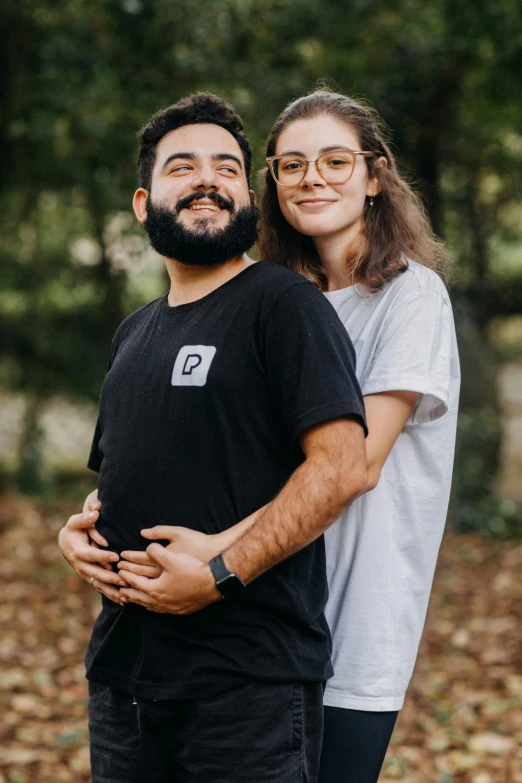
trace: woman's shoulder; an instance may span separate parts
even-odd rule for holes
[[[407,259],[408,263],[407,269],[390,283],[388,287],[389,292],[398,295],[402,298],[414,299],[425,296],[440,296],[446,303],[450,303],[448,291],[440,276],[433,270],[411,259]]]

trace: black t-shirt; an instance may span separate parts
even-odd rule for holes
[[[110,550],[145,549],[149,542],[142,538],[139,530],[159,524],[180,525],[210,534],[229,528],[274,498],[304,458],[298,437],[311,426],[341,416],[356,417],[365,429],[363,401],[355,375],[353,347],[341,322],[324,296],[302,277],[276,264],[257,262],[202,299],[170,308],[166,295],[129,316],[116,331],[109,369],[101,392],[100,411],[88,467],[100,472],[98,486],[102,509],[97,527],[110,543]],[[328,596],[323,537],[251,582],[240,599],[219,601],[189,616],[157,614],[131,603],[123,607],[104,598],[87,654],[87,678],[148,698],[173,698],[218,692],[233,678],[273,681],[318,681],[331,677],[330,638],[323,611]]]

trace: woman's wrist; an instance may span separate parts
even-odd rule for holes
[[[220,555],[234,543],[241,534],[234,526],[211,536],[212,541],[211,546],[213,553],[211,559]]]
[[[60,529],[60,530],[58,534],[57,542],[58,548],[62,556],[71,568],[74,568],[72,564],[66,556],[62,548],[60,537],[65,528]]]

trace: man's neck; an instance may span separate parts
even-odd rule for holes
[[[167,269],[171,283],[168,301],[169,306],[178,306],[199,300],[224,284],[255,262],[245,254],[219,265],[207,266],[200,265],[190,266],[171,259],[165,259]]]

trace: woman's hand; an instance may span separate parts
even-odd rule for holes
[[[150,529],[140,531],[143,537],[152,541],[161,540],[168,540],[167,550],[178,553],[188,554],[204,563],[208,562],[222,552],[226,546],[226,542],[222,534],[208,535],[201,532],[178,526],[170,526],[160,525]],[[125,551],[121,553],[122,560],[118,563],[118,567],[138,575],[153,578],[160,577],[161,570],[157,563],[149,557],[146,551]]]
[[[98,498],[98,490],[96,489],[86,497],[83,508],[83,513],[88,513],[94,511],[99,512],[101,509],[101,503]],[[110,545],[106,540],[98,531],[94,524],[87,529],[88,535],[95,544],[101,547],[107,547]]]
[[[161,525],[140,531],[143,537],[152,541],[161,540],[166,540],[170,542],[166,548],[173,552],[191,555],[204,563],[208,563],[212,559],[221,554],[249,529],[266,510],[270,504],[267,504],[235,525],[217,534],[206,534],[179,526],[169,526]],[[146,551],[125,551],[121,553],[122,560],[118,563],[118,567],[139,575],[157,579],[161,573],[161,569],[157,563],[149,557]]]
[[[119,574],[114,572],[111,564],[119,560],[118,554],[100,549],[97,544],[90,541],[88,532],[98,519],[99,513],[98,509],[94,508],[70,517],[67,523],[60,531],[58,537],[58,545],[64,557],[84,581],[90,584],[109,599],[122,604],[117,586],[125,586],[126,582],[121,578]],[[86,501],[83,509],[90,509],[90,503],[96,504],[97,498],[93,500],[91,492]]]

